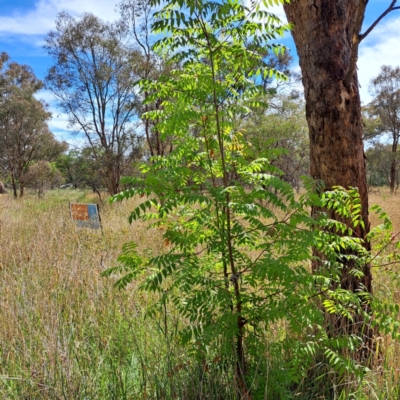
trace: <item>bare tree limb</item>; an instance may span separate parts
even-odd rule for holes
[[[395,5],[397,2],[397,0],[392,0],[392,1],[388,8],[380,15],[364,33],[359,35],[359,43],[370,33],[385,16],[389,13],[394,10],[399,10],[400,8],[400,6],[395,7]]]

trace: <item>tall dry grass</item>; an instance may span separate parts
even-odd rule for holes
[[[120,292],[112,288],[113,280],[100,277],[101,270],[114,265],[124,243],[134,240],[139,246],[139,251],[158,254],[164,247],[160,231],[146,229],[140,221],[130,226],[126,218],[137,203],[135,199],[112,205],[107,203],[101,206],[103,232],[77,228],[69,217],[69,201],[96,202],[98,197],[81,191],[51,191],[41,200],[32,195],[16,201],[9,195],[0,195],[0,399],[167,399],[222,398],[211,378],[204,379],[205,370],[191,368],[188,357],[173,337],[164,337],[163,318],[144,319],[144,310],[153,299],[136,292],[134,283],[127,290]],[[371,372],[357,398],[364,399],[391,399],[399,393],[400,350],[398,344],[389,337],[383,336],[384,362],[380,369]],[[396,231],[400,231],[400,195],[391,195],[383,189],[370,195],[370,203],[380,204],[391,216]],[[376,270],[374,285],[376,296],[400,302],[400,288],[387,272]],[[172,326],[182,323],[174,314],[168,314],[168,323]],[[378,223],[376,217],[372,215],[372,224]],[[223,385],[229,386],[229,378]]]
[[[15,201],[9,194],[0,198],[0,399],[25,399],[131,398],[132,393],[140,393],[140,357],[148,341],[150,347],[161,343],[153,340],[151,335],[157,334],[157,324],[142,319],[147,299],[136,295],[133,287],[123,293],[112,289],[112,281],[100,277],[101,271],[114,264],[123,244],[134,239],[143,249],[150,248],[157,252],[160,245],[160,232],[146,230],[138,224],[134,227],[129,226],[127,216],[135,204],[134,200],[112,206],[106,203],[101,210],[103,232],[75,227],[69,216],[69,201],[94,202],[96,198],[82,191],[48,192],[45,199],[39,200],[34,196]],[[155,348],[150,352],[146,350],[148,369],[158,367],[151,365],[151,352],[154,352],[153,363],[157,361],[159,355]]]
[[[366,399],[400,399],[400,349],[399,342],[395,340],[389,335],[382,334],[379,339],[381,344],[382,354],[382,364],[370,373],[368,377],[364,382],[362,396]],[[400,305],[400,264],[394,264],[386,267],[378,267],[373,269],[373,285],[374,295],[383,302],[392,303]],[[389,188],[372,188],[369,193],[369,206],[376,204],[382,207],[388,214],[393,224],[393,234],[398,242],[400,239],[400,193],[390,194]],[[375,213],[371,212],[370,215],[371,226],[373,227],[380,223],[379,219]],[[396,318],[400,322],[400,313]]]

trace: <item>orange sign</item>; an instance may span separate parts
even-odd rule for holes
[[[81,221],[85,221],[89,220],[88,208],[87,204],[83,204],[71,203],[71,216],[73,220]]]
[[[101,224],[99,210],[97,204],[70,203],[70,209],[71,217],[75,222],[77,226],[95,229],[102,229]]]

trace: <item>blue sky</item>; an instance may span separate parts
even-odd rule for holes
[[[58,13],[65,10],[74,15],[78,15],[84,12],[91,12],[105,20],[114,20],[119,17],[115,10],[118,0],[0,0],[0,52],[6,51],[13,61],[30,65],[39,78],[43,78],[51,62],[42,46],[44,37],[54,26],[54,22]],[[370,99],[368,88],[370,80],[379,73],[380,66],[384,64],[396,66],[400,65],[400,10],[390,13],[367,38],[361,44],[359,55],[358,70],[361,87],[361,98],[364,103],[368,103]],[[42,91],[39,96],[48,102],[53,113],[53,117],[50,124],[52,131],[61,139],[71,140],[67,127],[66,116],[62,115],[54,106],[54,101],[51,94],[46,91]],[[390,0],[369,0],[364,26],[367,27],[389,6]],[[283,41],[288,47],[295,49],[289,33]],[[273,8],[280,17],[285,18],[281,8]],[[292,69],[299,70],[296,59]],[[77,139],[73,140],[77,144]]]

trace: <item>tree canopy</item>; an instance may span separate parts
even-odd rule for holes
[[[66,13],[61,13],[56,20],[56,29],[47,34],[45,48],[53,59],[54,65],[49,69],[46,79],[46,85],[55,95],[61,108],[69,117],[70,126],[78,132],[83,132],[92,150],[93,155],[98,162],[103,182],[111,194],[119,192],[119,181],[126,167],[136,155],[141,145],[137,131],[136,94],[132,87],[137,78],[135,63],[139,56],[137,51],[130,51],[124,42],[127,34],[125,27],[122,23],[107,24],[90,13],[76,19]]]
[[[380,138],[384,140],[386,139],[381,137],[386,134],[390,137],[391,147],[390,151],[386,156],[389,162],[388,177],[388,181],[392,194],[396,186],[398,172],[397,171],[397,151],[400,135],[400,67],[393,68],[389,66],[382,66],[380,74],[371,80],[370,89],[373,99],[371,103],[364,108],[364,127],[367,139],[375,139]]]
[[[57,141],[48,127],[47,122],[51,116],[47,109],[47,105],[34,97],[43,86],[42,82],[36,78],[31,68],[25,65],[20,65],[14,62],[9,62],[8,56],[3,53],[0,66],[0,81],[2,82],[0,100],[0,166],[6,174],[10,176],[13,188],[14,196],[17,197],[17,189],[19,185],[19,195],[23,196],[25,184],[24,176],[31,162],[41,160],[52,160],[59,154],[67,149],[67,144]]]

